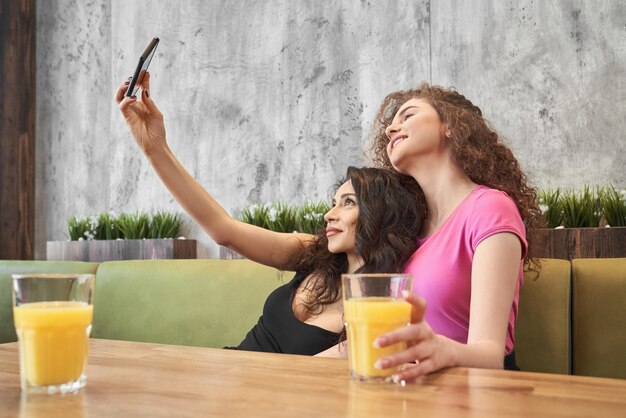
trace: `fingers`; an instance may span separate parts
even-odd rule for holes
[[[159,118],[163,116],[153,100],[150,94],[150,73],[146,72],[145,76],[142,82],[142,95],[141,99],[150,113]]]
[[[415,346],[396,354],[378,359],[375,363],[374,367],[378,369],[386,369],[398,366],[404,364],[404,363],[415,362],[416,356],[414,353]]]
[[[136,101],[136,97],[127,97],[126,94],[131,78],[130,76],[123,84],[118,87],[115,95],[115,99],[118,104],[121,111],[126,118],[130,117],[132,111],[137,113],[137,109],[133,105]],[[139,86],[140,86],[142,90],[140,99],[139,101],[144,103],[146,108],[150,114],[160,119],[162,118],[162,114],[150,96],[149,87],[150,89],[150,73],[146,71],[142,80]]]
[[[137,103],[137,99],[134,95],[133,97],[123,97],[123,98],[119,104],[119,108],[125,119],[128,120],[132,115],[137,113],[133,105]]]
[[[404,296],[405,300],[412,305],[411,317],[410,321],[413,325],[401,328],[395,331],[377,337],[374,343],[375,347],[383,347],[403,341],[419,341],[427,337],[431,331],[430,327],[425,323],[423,323],[426,307],[426,301],[421,297],[408,291]]]
[[[412,367],[406,367],[402,370],[393,375],[393,380],[397,383],[403,381],[410,381],[435,371],[436,368],[433,361],[429,359],[427,359]]]
[[[417,360],[421,361],[430,358],[434,351],[434,344],[431,342],[423,342],[423,343],[409,347],[409,348],[401,352],[381,358],[376,361],[375,366],[380,369],[385,369],[395,367],[407,363],[415,362]]]
[[[409,362],[411,363],[406,363],[401,365],[400,368],[400,370],[406,370],[412,368],[417,367],[418,364],[414,362]]]
[[[401,342],[416,341],[418,342],[427,338],[432,331],[426,323],[422,322],[418,324],[413,324],[382,335],[378,336],[374,342],[374,347],[380,348]]]
[[[123,84],[119,86],[117,90],[115,95],[115,99],[118,104],[122,103],[121,102],[124,98],[127,90],[130,83],[131,77],[129,77]]]
[[[145,73],[141,83],[141,88],[145,90],[149,90],[150,88],[150,73],[147,71],[145,71]]]
[[[410,322],[414,324],[423,321],[426,310],[426,300],[414,293],[408,292],[404,298],[406,301],[412,305],[411,318]]]

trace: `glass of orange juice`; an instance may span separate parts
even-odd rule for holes
[[[92,298],[94,286],[94,274],[31,274],[29,275],[13,275],[13,312],[19,347],[21,388],[28,393],[70,393],[84,387],[86,383],[85,369],[93,314]]]
[[[408,274],[342,274],[342,290],[345,325],[347,334],[349,369],[353,378],[363,381],[374,382],[391,382],[391,376],[399,370],[394,368],[382,370],[375,368],[374,364],[379,358],[399,352],[407,348],[405,343],[400,343],[382,348],[375,348],[373,344],[376,337],[407,325],[410,321],[411,305],[402,298],[402,291],[411,291],[412,275]]]

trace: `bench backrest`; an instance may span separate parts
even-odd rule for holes
[[[530,371],[567,374],[571,373],[571,263],[565,260],[549,259],[542,259],[539,275],[533,272],[525,273],[525,280],[521,289],[518,310],[518,316],[515,329],[515,349],[518,366],[525,371]]]
[[[94,300],[93,338],[100,338],[213,347],[220,347],[237,345],[260,317],[265,299],[278,286],[291,279],[293,272],[282,273],[282,281],[277,270],[246,260],[138,260],[103,263],[98,267]]]
[[[573,373],[579,375],[601,376],[605,377],[626,378],[626,258],[617,258],[613,259],[576,259],[572,261],[573,275],[573,343],[572,347]]]

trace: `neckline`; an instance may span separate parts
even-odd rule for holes
[[[487,187],[483,185],[477,184],[470,192],[466,197],[461,200],[450,214],[441,224],[434,232],[427,236],[423,237],[418,237],[418,242],[422,245],[428,241],[434,236],[439,235],[440,231],[444,229],[450,221],[450,220],[454,218],[456,214],[463,205],[467,202],[470,197],[480,189],[487,188]]]
[[[337,336],[341,334],[336,332],[321,327],[316,325],[309,324],[299,319],[295,314],[293,310],[293,300],[295,297],[296,292],[299,286],[310,274],[302,271],[300,278],[294,277],[293,283],[290,294],[288,307],[289,317],[294,321],[300,324],[305,326],[333,336]],[[295,274],[298,275],[299,273]]]

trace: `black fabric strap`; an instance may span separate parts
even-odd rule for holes
[[[515,352],[514,349],[512,352],[504,357],[504,368],[505,370],[509,370],[520,371],[520,368],[519,368],[516,363]]]

